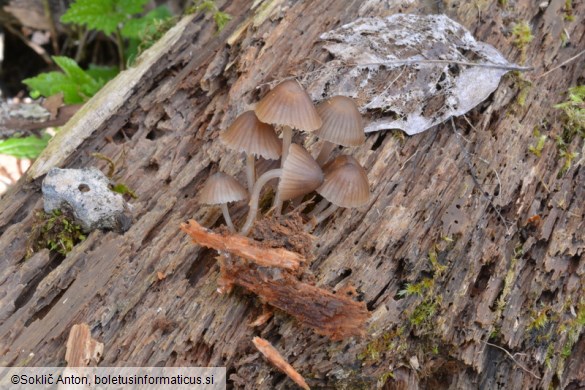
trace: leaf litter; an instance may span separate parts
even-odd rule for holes
[[[501,77],[511,70],[530,70],[509,62],[491,45],[476,41],[467,29],[444,15],[424,15],[398,14],[383,18],[362,18],[321,35],[323,47],[335,58],[316,71],[306,73],[301,80],[313,99],[317,100],[336,95],[350,96],[357,100],[361,113],[371,118],[364,131],[369,132],[391,129],[400,129],[411,135],[422,132],[454,116],[463,115],[483,101],[498,87]]]

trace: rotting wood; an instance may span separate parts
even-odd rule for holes
[[[558,175],[564,163],[553,140],[562,133],[563,115],[553,105],[567,99],[567,90],[585,80],[581,56],[529,86],[516,74],[506,76],[489,100],[456,121],[457,132],[445,124],[410,138],[388,131],[367,136],[366,143],[350,152],[367,170],[373,196],[371,205],[361,210],[341,210],[314,231],[311,267],[315,283],[338,293],[351,284],[372,312],[365,337],[333,342],[304,328],[293,318],[278,311],[265,325],[252,329],[246,325],[259,314],[257,300],[237,291],[231,296],[216,294],[219,276],[215,251],[195,247],[176,227],[190,217],[212,227],[222,219],[216,207],[201,207],[194,197],[208,176],[218,170],[242,178],[242,156],[228,152],[216,141],[219,132],[263,95],[272,81],[303,75],[331,62],[318,40],[320,34],[361,17],[382,17],[395,13],[444,13],[466,26],[477,39],[492,44],[510,61],[521,62],[521,53],[508,33],[517,22],[530,21],[534,38],[526,49],[526,63],[536,68],[531,78],[568,61],[585,50],[584,2],[573,2],[575,21],[564,20],[565,0],[552,0],[544,10],[534,1],[516,7],[498,2],[393,2],[374,0],[281,1],[261,25],[242,29],[231,47],[224,40],[257,11],[249,10],[249,1],[227,1],[222,9],[234,18],[219,35],[211,18],[194,18],[172,47],[168,47],[117,109],[101,111],[90,136],[61,160],[62,168],[97,166],[107,172],[107,164],[87,156],[98,151],[116,163],[116,176],[139,195],[133,203],[136,222],[124,235],[95,231],[64,258],[44,251],[25,261],[26,232],[32,230],[34,212],[42,207],[39,179],[18,182],[0,201],[0,313],[0,363],[37,366],[62,365],[71,325],[88,322],[95,338],[106,343],[102,365],[154,365],[228,366],[229,384],[238,389],[284,389],[291,383],[265,364],[258,364],[250,338],[255,335],[276,341],[284,356],[295,356],[294,367],[309,377],[314,388],[370,388],[403,384],[407,388],[497,388],[509,383],[518,388],[579,388],[585,384],[585,338],[577,320],[584,311],[585,266],[583,229],[585,168],[575,162],[564,175]],[[220,87],[209,96],[198,84],[219,51],[228,52],[228,63],[214,84]],[[428,278],[434,283],[434,301],[416,294],[405,296],[397,293]],[[548,136],[540,158],[529,152],[535,126]],[[484,340],[503,347],[541,380],[524,371],[501,350],[485,345]],[[236,204],[229,207],[236,224],[245,218],[246,205]],[[425,308],[432,314],[412,333],[411,320]],[[568,147],[571,152],[583,150],[583,139],[577,136]],[[543,328],[529,327],[539,313],[546,323]],[[320,144],[309,136],[305,144],[314,153]],[[526,220],[538,213],[542,223],[524,226]],[[418,356],[419,372],[408,366],[411,356]],[[374,75],[380,83],[389,83],[382,72]],[[429,258],[434,258],[442,271],[437,273]],[[471,178],[468,161],[481,188]],[[572,42],[562,41],[565,29]],[[67,147],[56,138],[56,149]]]
[[[352,336],[364,335],[365,322],[370,317],[364,302],[357,302],[342,294],[334,294],[326,290],[300,281],[295,273],[304,260],[300,255],[281,248],[267,248],[246,237],[236,234],[219,235],[204,228],[192,219],[181,225],[181,229],[191,237],[194,243],[212,248],[220,251],[219,261],[221,277],[218,283],[222,292],[230,292],[232,285],[239,285],[253,292],[260,297],[262,301],[280,309],[293,316],[303,324],[312,328],[315,332],[337,340]],[[227,255],[227,253],[243,257],[251,262]]]
[[[260,266],[280,268],[294,271],[298,270],[301,265],[306,262],[306,259],[300,255],[282,248],[268,248],[244,236],[235,234],[228,234],[222,235],[211,231],[203,227],[193,219],[180,225],[180,228],[192,238],[194,242],[200,245],[215,249],[221,252],[229,252],[236,256],[240,256],[252,261]]]
[[[261,352],[268,361],[284,373],[302,388],[306,390],[310,389],[304,378],[294,369],[270,343],[266,340],[259,337],[254,337],[252,341],[257,349]]]
[[[327,336],[334,340],[339,340],[353,336],[361,336],[365,334],[365,324],[370,315],[364,302],[357,302],[347,296],[332,293],[326,290],[300,281],[296,276],[281,270],[255,266],[247,262],[231,258],[227,258],[222,264],[222,278],[221,283],[229,285],[234,284],[241,286],[253,292],[260,297],[262,301],[271,305],[293,316],[302,324],[310,327],[318,334]]]

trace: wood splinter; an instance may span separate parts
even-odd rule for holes
[[[229,252],[234,255],[246,258],[261,266],[280,268],[295,271],[299,269],[300,265],[306,261],[304,257],[296,253],[280,248],[268,248],[260,246],[256,241],[240,235],[223,235],[215,233],[205,228],[192,219],[187,222],[180,225],[181,230],[190,235],[194,242],[200,245],[217,250],[221,252]]]
[[[288,376],[292,380],[302,388],[306,390],[310,390],[310,388],[304,379],[282,356],[268,341],[259,337],[254,337],[252,341],[257,349],[261,352],[268,361]]]

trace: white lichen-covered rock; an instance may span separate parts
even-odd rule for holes
[[[48,213],[58,209],[69,212],[82,229],[87,232],[97,229],[108,229],[122,232],[127,230],[131,224],[131,218],[129,212],[129,207],[121,195],[112,191],[110,187],[110,180],[97,168],[67,169],[52,168],[43,181],[42,188],[44,203],[44,210]]]

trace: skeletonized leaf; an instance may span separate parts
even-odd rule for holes
[[[411,135],[421,132],[454,116],[462,115],[483,101],[497,88],[501,77],[516,65],[509,62],[492,46],[478,41],[462,26],[443,15],[416,15],[398,14],[383,18],[362,18],[329,32],[322,34],[320,38],[325,41],[324,48],[336,58],[319,71],[307,74],[303,84],[311,86],[307,90],[315,100],[339,94],[354,97],[359,104],[361,112],[371,117],[365,132],[399,128]],[[470,62],[481,66],[462,65]]]

